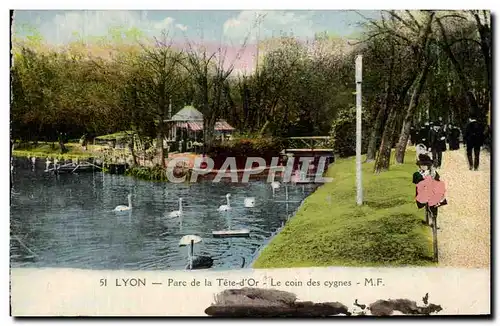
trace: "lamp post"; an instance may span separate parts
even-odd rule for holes
[[[355,78],[356,80],[356,173],[357,195],[357,205],[362,205],[363,201],[362,178],[361,152],[362,140],[362,74],[362,55],[358,55],[356,58]]]

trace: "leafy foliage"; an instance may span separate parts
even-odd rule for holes
[[[125,171],[125,175],[135,177],[139,179],[150,181],[160,181],[164,182],[168,181],[168,177],[165,169],[164,169],[159,166],[156,166],[151,168],[145,167],[133,167],[129,168]]]
[[[333,138],[332,145],[336,154],[340,157],[346,157],[356,155],[356,109],[351,107],[351,108],[339,112],[335,120],[333,121],[330,136]],[[362,154],[366,153],[367,145],[368,147],[369,134],[364,131],[362,139]],[[367,127],[370,124],[368,119],[365,115],[362,122],[362,129]]]
[[[248,144],[228,148],[214,143],[213,127],[217,119],[225,119],[241,133],[257,137],[322,136],[332,133],[335,137],[336,149],[341,156],[353,155],[354,133],[351,108],[354,104],[354,60],[356,55],[363,54],[363,149],[371,159],[377,158],[376,171],[389,169],[390,148],[398,144],[397,162],[402,164],[410,125],[443,117],[444,122],[463,126],[473,111],[485,122],[491,101],[492,78],[491,61],[491,24],[488,11],[408,11],[382,11],[379,19],[359,18],[365,22],[357,41],[322,33],[307,43],[285,35],[262,41],[259,45],[258,65],[251,75],[238,75],[233,72],[235,62],[227,62],[224,46],[213,52],[188,40],[188,48],[174,45],[165,32],[160,39],[148,39],[139,31],[114,28],[106,38],[80,39],[62,49],[49,47],[35,29],[25,26],[25,32],[13,36],[14,63],[11,70],[12,95],[11,104],[12,138],[30,141],[57,141],[63,134],[65,139],[78,139],[85,133],[91,137],[132,129],[140,139],[159,139],[168,131],[163,121],[186,105],[192,104],[204,114],[204,143],[208,151],[224,152],[230,149],[240,154],[260,152]],[[154,151],[165,154],[161,140]],[[30,35],[21,39],[20,34]]]

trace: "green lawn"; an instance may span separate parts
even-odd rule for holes
[[[112,134],[104,135],[96,137],[96,139],[101,140],[120,140],[127,137],[131,137],[133,134],[133,132],[131,131],[121,131]]]
[[[297,213],[261,253],[254,264],[253,268],[280,268],[326,266],[383,266],[432,265],[432,236],[431,229],[423,225],[424,211],[417,209],[414,198],[415,194],[415,186],[412,182],[412,174],[416,171],[415,152],[408,151],[406,155],[406,163],[402,165],[391,165],[390,171],[377,175],[373,174],[373,163],[363,163],[364,206],[358,207],[356,203],[355,158],[339,159],[329,169],[327,176],[335,178],[332,182],[321,186],[317,191],[307,198]]]
[[[30,157],[39,157],[43,158],[48,157],[61,159],[88,158],[96,155],[91,151],[99,145],[89,145],[87,151],[84,151],[79,143],[66,143],[65,145],[68,150],[68,152],[64,154],[61,154],[60,147],[56,142],[53,148],[51,143],[40,143],[36,146],[25,147],[18,149],[13,149],[13,156]]]

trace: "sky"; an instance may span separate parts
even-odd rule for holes
[[[333,35],[349,38],[360,31],[359,23],[365,19],[356,12],[344,10],[325,10],[311,11],[299,10],[265,11],[245,10],[241,11],[219,10],[102,10],[98,11],[88,10],[56,11],[52,10],[15,10],[13,30],[19,37],[31,33],[32,27],[41,34],[45,42],[56,45],[61,45],[77,39],[76,33],[82,36],[92,36],[96,37],[109,35],[110,28],[137,29],[148,36],[160,36],[162,31],[168,31],[168,35],[179,42],[184,41],[186,37],[191,41],[202,42],[208,47],[218,47],[221,43],[229,46],[227,55],[229,62],[234,59],[236,69],[242,71],[253,70],[255,63],[256,41],[279,36],[285,33],[301,39],[311,39],[316,33],[326,32]],[[365,11],[360,11],[363,16],[375,18],[380,14],[376,11]],[[247,39],[244,53],[240,54],[241,44]],[[257,21],[261,21],[259,29]]]
[[[87,10],[71,11],[59,11],[49,10],[27,11],[15,11],[14,30],[18,31],[23,30],[22,26],[27,24],[36,28],[47,42],[54,44],[62,44],[74,39],[74,31],[81,35],[102,36],[108,34],[109,28],[121,26],[127,28],[134,27],[151,36],[160,34],[162,30],[169,30],[169,34],[178,37],[187,37],[191,39],[202,39],[208,42],[227,42],[236,43],[241,42],[249,35],[250,43],[255,42],[258,34],[257,17],[261,17],[260,32],[260,39],[276,36],[285,33],[301,38],[310,38],[316,33],[325,31],[340,36],[349,36],[360,30],[356,24],[364,19],[357,13],[352,11],[333,10],[327,11],[264,11],[178,10],[163,11],[157,10],[138,10],[134,11],[114,10],[91,11]],[[362,11],[363,15],[373,17],[378,13],[374,11]]]

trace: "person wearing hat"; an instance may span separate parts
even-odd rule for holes
[[[425,125],[421,127],[418,134],[418,142],[421,143],[427,147],[429,147],[429,135],[430,127],[429,122],[425,122],[424,124]]]
[[[469,120],[466,126],[464,136],[464,141],[466,148],[467,156],[470,170],[475,169],[473,170],[477,171],[479,166],[480,152],[481,147],[484,143],[484,132],[485,128],[481,123],[477,121],[475,116],[473,114]],[[474,158],[473,155],[473,151],[474,153]]]
[[[460,129],[456,126],[450,124],[448,128],[448,139],[449,149],[452,150],[457,150],[460,148],[460,144],[459,140],[460,136]]]
[[[417,143],[418,135],[417,131],[414,126],[411,126],[410,129],[410,139],[411,145],[415,146]]]
[[[419,154],[418,159],[416,163],[419,168],[419,170],[413,174],[413,184],[417,184],[421,181],[427,176],[431,176],[436,179],[439,180],[439,175],[433,168],[433,161],[429,154]]]
[[[437,168],[441,168],[442,160],[442,152],[446,151],[446,135],[442,126],[439,125],[439,122],[433,125],[430,131],[430,135],[429,148],[428,150],[432,152],[432,156],[434,160],[434,166]]]
[[[419,167],[419,170],[413,174],[413,182],[416,186],[416,204],[419,209],[428,206],[426,213],[426,219],[425,223],[432,226],[432,222],[429,218],[429,212],[437,219],[437,211],[439,206],[447,205],[447,202],[444,196],[445,195],[444,184],[440,181],[440,177],[433,167],[433,159],[427,154],[420,154],[416,163]]]

